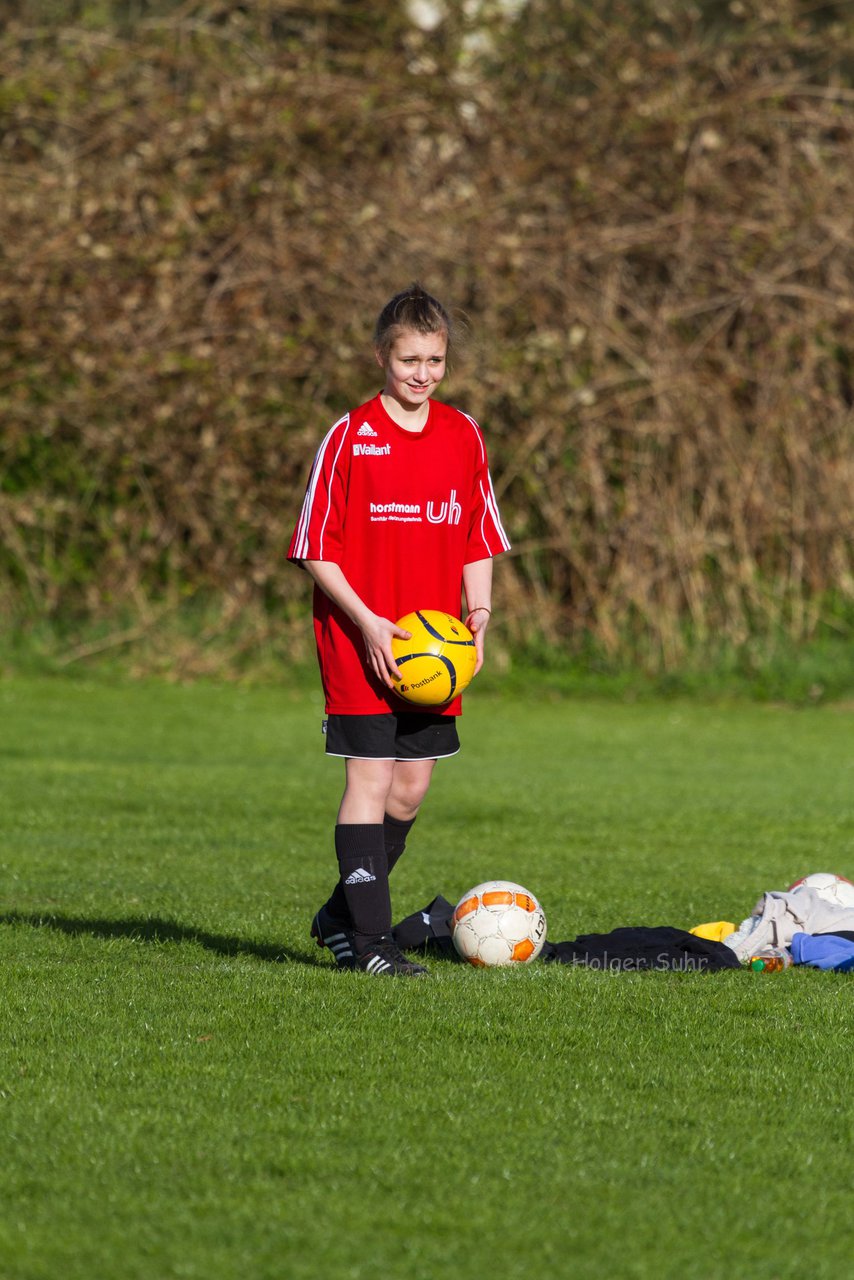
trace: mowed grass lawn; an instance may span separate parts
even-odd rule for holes
[[[850,1276],[853,1256],[852,977],[808,971],[612,974],[554,965],[488,972],[431,960],[432,978],[415,982],[336,973],[308,936],[310,917],[329,889],[341,763],[323,759],[317,694],[303,690],[13,679],[0,683],[0,977],[2,1004],[0,1072],[0,1275],[5,1280],[199,1277],[429,1279],[442,1276],[722,1279]],[[468,695],[461,757],[442,764],[394,884],[397,917],[486,878],[516,878],[542,897],[553,941],[612,927],[742,919],[760,893],[815,869],[854,874],[854,717],[849,709],[528,699],[477,694]]]

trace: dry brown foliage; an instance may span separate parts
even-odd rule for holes
[[[735,642],[780,628],[799,639],[844,616],[854,597],[854,377],[851,348],[854,289],[854,28],[844,16],[819,27],[808,5],[737,3],[717,30],[684,3],[577,4],[532,0],[512,23],[482,5],[476,33],[454,14],[429,36],[411,27],[402,10],[323,0],[304,7],[268,1],[253,5],[188,3],[123,35],[99,29],[9,26],[0,46],[0,252],[3,257],[0,472],[0,600],[29,600],[49,615],[120,616],[212,590],[234,609],[304,602],[305,582],[283,559],[314,448],[330,422],[378,385],[369,347],[374,316],[389,294],[416,276],[469,317],[471,349],[451,376],[446,396],[483,422],[513,554],[498,576],[507,639],[567,644],[586,634],[610,651],[644,651],[672,666],[687,640]]]

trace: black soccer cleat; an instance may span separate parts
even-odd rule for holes
[[[331,916],[326,907],[322,906],[316,914],[312,923],[310,933],[320,947],[326,947],[331,951],[338,967],[344,969],[354,969],[356,959],[353,943],[353,931],[346,924]]]
[[[407,958],[398,947],[390,935],[385,935],[368,945],[365,951],[354,955],[354,967],[374,976],[429,976],[429,971],[423,966]]]

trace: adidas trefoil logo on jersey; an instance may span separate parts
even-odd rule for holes
[[[345,885],[355,885],[355,884],[372,882],[376,880],[376,876],[370,873],[366,869],[360,867],[353,871],[344,881]]]
[[[377,432],[366,422],[364,422],[358,429],[356,433],[358,437],[377,437]]]

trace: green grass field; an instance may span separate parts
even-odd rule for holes
[[[810,972],[613,974],[540,964],[508,974],[431,960],[432,979],[413,983],[337,973],[307,937],[311,914],[329,889],[341,763],[323,759],[318,698],[312,691],[23,679],[0,683],[1,1051],[0,1276],[5,1280],[207,1277],[223,1280],[467,1276],[706,1279],[847,1276],[854,1256],[851,1053],[854,989],[850,976]],[[492,876],[519,879],[542,897],[553,941],[627,924],[692,924],[746,916],[758,894],[814,869],[854,874],[854,723],[850,709],[529,699],[472,694],[462,723],[463,755],[442,765],[393,886],[398,916]]]

